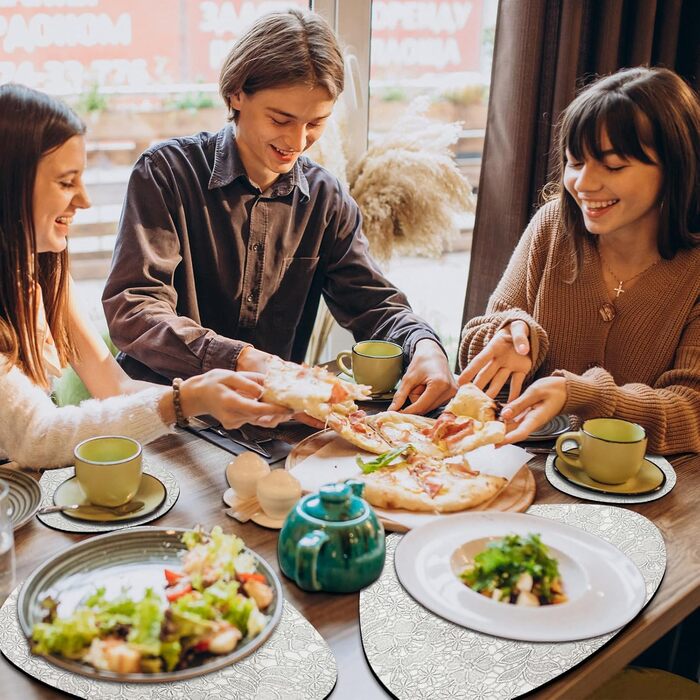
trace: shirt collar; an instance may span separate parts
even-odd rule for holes
[[[208,190],[223,187],[242,177],[249,181],[235,140],[235,128],[233,124],[227,124],[217,135],[213,170],[208,185]],[[302,195],[309,200],[309,186],[302,167],[302,160],[305,156],[300,156],[289,173],[281,175],[272,185],[270,191],[270,197],[278,197],[288,195],[294,187],[298,187]]]

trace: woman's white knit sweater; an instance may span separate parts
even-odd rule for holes
[[[57,407],[43,390],[35,384],[17,367],[9,367],[6,361],[0,359],[0,452],[21,466],[41,468],[66,466],[73,462],[73,448],[82,440],[99,435],[125,435],[145,444],[171,431],[163,421],[158,410],[158,402],[168,387],[155,387],[134,394],[113,397],[101,400],[93,399],[82,402],[79,406]]]

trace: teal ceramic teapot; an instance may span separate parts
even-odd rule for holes
[[[365,485],[361,481],[349,480],[343,483],[325,485],[316,493],[302,498],[287,516],[281,530],[278,542],[278,558],[282,572],[304,590],[345,593],[359,590],[376,580],[382,572],[385,559],[385,540],[384,529],[371,507],[361,497]]]

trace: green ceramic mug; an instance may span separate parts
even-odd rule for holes
[[[142,476],[142,447],[136,440],[121,436],[100,436],[87,439],[77,445],[74,450],[75,466],[75,474],[79,485],[88,501],[96,505],[114,507],[122,505],[132,500],[136,494],[140,485]]]
[[[598,418],[585,421],[581,430],[562,434],[556,440],[556,451],[559,459],[572,466],[582,469],[594,480],[608,484],[621,484],[639,473],[646,452],[647,440],[644,428],[637,424],[620,419],[608,418]],[[579,447],[577,457],[563,451],[563,444],[568,441],[575,442]]]
[[[400,345],[392,342],[380,340],[369,340],[356,343],[351,351],[343,351],[338,354],[336,361],[341,371],[354,378],[357,383],[372,386],[372,394],[382,394],[393,390],[401,377],[403,369],[403,351]],[[346,365],[347,359],[351,360],[351,368]]]

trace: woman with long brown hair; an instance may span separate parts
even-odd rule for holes
[[[509,400],[501,416],[511,423],[506,441],[519,441],[560,413],[578,414],[581,418],[616,417],[640,423],[647,431],[650,451],[666,454],[700,450],[700,105],[697,94],[669,69],[638,67],[619,71],[586,87],[565,110],[559,126],[560,176],[555,197],[537,212],[521,239],[500,282],[489,301],[486,314],[466,323],[460,348],[461,382],[473,381],[494,397],[509,381]],[[520,396],[525,380],[532,382]]]
[[[104,342],[80,314],[68,268],[67,239],[75,212],[91,206],[83,182],[86,153],[84,140],[85,126],[71,109],[53,97],[17,84],[0,85],[0,305],[0,452],[23,465],[47,467],[71,463],[73,446],[93,434],[125,434],[145,443],[168,432],[176,421],[184,424],[189,416],[211,413],[226,427],[236,427],[248,422],[271,426],[290,416],[288,410],[258,401],[261,375],[217,369],[166,387],[131,380],[117,364]],[[52,380],[70,363],[95,399],[76,406],[57,408],[48,395]]]

